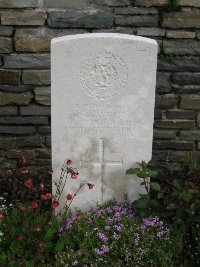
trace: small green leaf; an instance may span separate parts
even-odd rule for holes
[[[185,192],[184,191],[181,195],[183,199],[187,202],[188,202],[192,199],[192,195],[189,193]]]
[[[141,170],[138,168],[131,168],[127,170],[126,173],[126,174],[131,175],[136,174]]]
[[[158,176],[158,172],[154,170],[149,170],[148,172],[148,176],[154,178]]]
[[[159,184],[154,182],[152,182],[151,185],[151,187],[154,191],[159,192],[161,191],[161,188]]]
[[[164,194],[162,193],[158,193],[157,196],[158,199],[160,199],[164,197]]]

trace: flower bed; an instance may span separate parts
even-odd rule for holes
[[[51,176],[51,171],[47,171],[47,177],[31,176],[30,171],[27,165],[27,160],[22,158],[18,170],[6,170],[7,179],[12,181],[12,192],[6,201],[1,197],[0,202],[0,266],[57,266],[104,267],[108,266],[161,267],[180,266],[185,256],[189,260],[190,266],[199,266],[200,250],[199,235],[200,237],[199,225],[200,207],[199,164],[196,164],[193,158],[189,158],[186,165],[186,176],[182,175],[182,180],[173,179],[165,181],[156,178],[157,172],[151,164],[141,163],[138,168],[127,170],[128,174],[137,174],[141,179],[147,190],[147,194],[132,203],[126,198],[121,202],[111,200],[101,205],[93,205],[87,213],[70,210],[70,204],[84,185],[91,191],[95,185],[87,181],[81,184],[76,193],[69,192],[66,196],[66,202],[61,214],[54,211],[60,206],[59,200],[68,179],[78,180],[78,171],[72,167],[72,161],[68,160],[64,163],[59,181],[56,185],[57,191],[53,196],[48,182]],[[148,177],[153,177],[150,185]]]

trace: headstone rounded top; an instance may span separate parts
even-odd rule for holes
[[[61,42],[74,40],[78,39],[101,38],[110,38],[117,39],[117,38],[129,40],[136,41],[144,42],[155,45],[158,45],[156,41],[152,39],[139,36],[126,34],[116,33],[85,33],[83,34],[77,34],[73,35],[65,36],[54,38],[52,39],[51,44],[55,44]]]

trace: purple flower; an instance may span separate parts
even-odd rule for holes
[[[98,255],[102,255],[108,253],[110,250],[108,246],[104,245],[100,248],[101,249],[95,248],[96,255],[97,254]]]
[[[109,239],[102,233],[97,233],[97,235],[101,241],[107,241]]]

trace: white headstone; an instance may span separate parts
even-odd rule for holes
[[[52,145],[53,179],[58,179],[63,162],[68,158],[72,159],[79,172],[79,181],[69,178],[61,199],[62,206],[66,199],[67,193],[74,194],[80,182],[86,180],[96,185],[91,191],[87,187],[80,192],[75,199],[72,206],[86,209],[91,203],[104,201],[113,197],[120,199],[126,192],[131,199],[135,199],[146,190],[140,186],[141,181],[133,176],[126,175],[126,170],[142,160],[151,160],[154,113],[155,86],[156,78],[157,54],[157,43],[153,40],[132,35],[105,33],[94,33],[60,37],[53,39],[51,48],[52,58]]]

